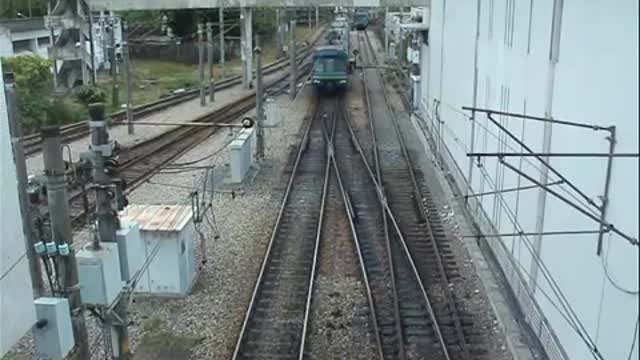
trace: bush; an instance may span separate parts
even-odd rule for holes
[[[53,80],[53,75],[51,69],[52,61],[36,56],[30,55],[28,56],[20,56],[9,58],[2,58],[4,71],[14,72],[16,81],[16,88],[20,101],[20,106],[23,117],[23,122],[26,129],[32,129],[38,126],[42,123],[48,105],[47,101],[42,101],[47,98],[49,93],[52,88]]]
[[[76,92],[76,96],[81,103],[88,105],[92,103],[101,102],[106,102],[106,94],[100,89],[94,86],[89,86],[85,85],[80,87]]]

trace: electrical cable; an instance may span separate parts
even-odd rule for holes
[[[608,266],[608,262],[604,259],[604,255],[600,256],[601,263],[605,276],[607,280],[614,288],[623,293],[633,296],[638,296],[640,293],[640,289],[630,290],[618,284],[612,277],[609,271]],[[612,234],[609,232],[609,243],[611,240]]]
[[[633,355],[633,351],[635,347],[638,335],[639,328],[640,322],[640,314],[637,318],[635,326],[633,338],[629,352],[627,359],[627,360],[631,360]]]
[[[476,126],[478,126],[493,137],[499,144],[507,147],[510,151],[517,152],[523,149],[517,149],[499,135],[492,131],[486,126],[479,121],[473,119],[467,114],[449,104],[432,97],[433,100],[439,104],[443,104],[448,108],[457,113],[463,116],[466,120],[475,122]],[[586,210],[596,216],[600,216],[590,205],[585,203],[583,199],[580,198],[572,192],[560,185],[559,190],[564,192],[566,195],[571,197],[574,201],[578,203]],[[543,169],[528,158],[524,157],[524,161],[539,173],[543,173]],[[560,180],[550,173],[549,177],[552,182]],[[446,123],[442,124],[447,127]],[[469,152],[467,149],[465,152]],[[425,115],[429,117],[426,113]]]
[[[579,335],[585,342],[595,357],[602,358],[601,354],[597,350],[595,343],[577,315],[575,313],[571,304],[567,299],[548,268],[540,256],[534,249],[534,248],[527,235],[520,236],[524,241],[526,247],[536,263],[540,266],[541,272],[544,278],[550,286],[554,294],[561,302],[562,307],[573,319],[575,323],[580,329],[583,334],[579,333]],[[504,206],[506,213],[513,225],[517,224],[520,229],[522,228],[517,219],[514,219],[510,207]],[[489,186],[495,189],[495,185],[487,173],[485,168],[480,166],[481,173],[489,183]],[[497,196],[502,203],[506,205],[502,194],[497,194]],[[587,338],[584,338],[585,334]]]

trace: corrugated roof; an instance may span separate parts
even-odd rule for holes
[[[130,205],[122,212],[128,221],[137,222],[143,231],[181,231],[192,218],[192,210],[190,206],[178,205]]]

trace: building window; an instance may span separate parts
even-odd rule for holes
[[[48,37],[41,37],[37,39],[38,46],[40,47],[44,47],[49,45],[50,43],[50,38]]]
[[[14,54],[17,54],[25,52],[30,52],[31,50],[31,41],[29,40],[19,40],[13,42],[13,48]]]

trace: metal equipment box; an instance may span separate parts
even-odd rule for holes
[[[120,266],[122,281],[128,282],[138,275],[138,273],[145,261],[145,250],[141,235],[140,225],[134,222],[130,222],[125,219],[121,219],[120,222],[121,228],[117,232],[117,239],[119,254]],[[146,291],[149,289],[141,289]],[[138,284],[142,284],[140,281]]]
[[[76,255],[79,277],[81,296],[83,304],[94,305],[111,305],[122,289],[123,285],[120,270],[120,260],[117,243],[102,242],[99,249],[93,249],[92,244],[88,244]]]
[[[69,304],[67,298],[59,298],[43,297],[34,300],[37,318],[37,323],[32,328],[35,353],[39,358],[44,358],[54,360],[63,360],[75,345],[73,335]]]
[[[149,266],[143,273],[136,291],[138,293],[147,293],[151,295],[176,296],[185,296],[190,292],[197,275],[195,260],[194,224],[192,220],[193,214],[190,206],[174,205],[170,206],[158,205],[129,205],[120,215],[128,222],[135,222],[140,224],[142,238],[144,246],[145,259],[149,259]]]

